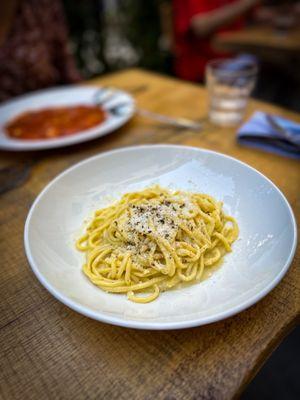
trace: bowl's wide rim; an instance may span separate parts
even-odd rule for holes
[[[288,270],[291,264],[296,250],[297,240],[297,229],[295,217],[291,207],[286,198],[277,186],[268,178],[256,169],[241,161],[233,157],[214,151],[190,146],[167,144],[150,144],[124,147],[111,150],[85,159],[66,169],[53,179],[39,194],[32,205],[26,219],[24,231],[24,240],[25,252],[31,268],[39,281],[54,297],[65,305],[83,315],[102,322],[129,328],[142,329],[158,330],[181,329],[204,325],[225,319],[234,315],[248,308],[260,300],[270,292],[281,280]],[[29,240],[29,232],[31,219],[36,207],[40,200],[55,183],[65,175],[87,163],[111,155],[115,153],[158,148],[165,149],[169,148],[181,150],[189,150],[205,154],[209,154],[231,160],[257,173],[275,189],[288,209],[293,228],[293,241],[290,253],[280,273],[264,288],[261,291],[237,306],[233,307],[229,310],[220,312],[209,317],[199,318],[191,320],[171,322],[160,322],[132,320],[111,316],[94,311],[74,301],[61,293],[51,285],[39,270],[31,252]]]

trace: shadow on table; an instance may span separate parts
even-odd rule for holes
[[[248,386],[239,400],[255,400],[259,399],[270,400],[295,400],[300,398],[299,366],[300,350],[300,326],[298,326],[282,343],[269,359],[254,379]]]

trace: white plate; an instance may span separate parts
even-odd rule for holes
[[[114,90],[115,94],[104,108],[110,107],[119,104],[124,104],[119,115],[113,115],[107,112],[107,119],[102,123],[92,128],[77,133],[72,135],[53,139],[41,140],[20,140],[11,138],[5,134],[4,126],[7,122],[23,112],[49,107],[70,106],[79,104],[92,105],[95,93],[101,88],[88,86],[64,86],[62,87],[44,90],[21,96],[5,103],[0,106],[0,149],[16,151],[21,151],[40,150],[67,146],[83,142],[103,136],[115,130],[123,125],[133,116],[135,109],[134,99],[124,91]]]
[[[196,326],[220,320],[240,312],[258,301],[277,285],[287,271],[294,255],[296,244],[296,223],[291,209],[286,199],[276,186],[256,170],[237,160],[216,152],[181,146],[158,145],[126,148],[102,154],[84,161],[63,172],[46,187],[36,199],[29,213],[25,227],[25,247],[27,256],[33,271],[42,284],[59,300],[74,310],[97,320],[127,327],[146,329],[172,329]],[[148,304],[138,304],[128,301],[125,295],[109,294],[94,286],[80,271],[85,256],[74,249],[74,241],[82,233],[83,221],[96,209],[109,204],[126,192],[144,188],[155,183],[168,187],[207,193],[224,202],[225,210],[237,219],[240,229],[240,236],[233,246],[233,252],[226,255],[223,265],[207,280],[188,287],[162,293],[157,300]]]

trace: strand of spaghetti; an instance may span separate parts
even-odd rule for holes
[[[187,233],[189,237],[195,237],[195,239],[197,239],[199,245],[201,245],[201,242],[203,239],[204,243],[209,243],[209,240],[198,230],[196,230],[192,232],[186,225],[182,224],[181,223],[180,227],[183,231]]]
[[[165,239],[161,238],[157,238],[157,243],[161,245],[164,249],[165,250],[169,251],[170,255],[173,257],[175,262],[179,268],[184,268],[184,266],[181,261],[177,255],[175,250]]]
[[[184,275],[179,269],[177,272],[178,275],[181,280],[186,282],[193,281],[191,280],[195,279],[197,272],[197,266],[196,264],[191,268],[193,268],[191,273],[186,275]]]
[[[176,286],[180,281],[181,283],[180,277],[179,279],[178,274],[175,275],[175,276],[170,279],[166,282],[166,286],[168,289],[172,289],[171,288]]]
[[[87,242],[88,236],[88,234],[85,234],[79,238],[76,242],[76,248],[81,251],[86,251],[88,249],[88,245],[87,244],[83,245],[85,244],[82,244]]]
[[[109,276],[110,279],[114,279],[116,277],[117,271],[117,263],[116,258],[114,258],[111,263],[111,270]],[[126,279],[125,280],[126,282]]]
[[[148,296],[144,297],[141,297],[135,296],[133,291],[129,291],[127,294],[127,298],[132,301],[139,303],[148,303],[156,299],[159,295],[159,288],[157,284],[153,284],[154,292]]]
[[[176,251],[177,255],[183,257],[187,257],[187,261],[192,263],[198,260],[201,252],[200,248],[197,244],[193,245],[196,247],[193,247],[187,243],[183,242],[180,242],[181,246],[186,248],[180,248]]]
[[[107,254],[111,253],[112,249],[106,249],[99,253],[96,251],[95,250],[92,256],[88,257],[88,261],[87,264],[91,271],[92,272],[93,272],[98,269],[99,263],[100,261],[104,259],[104,258]]]
[[[218,232],[214,232],[212,236],[214,236],[218,238],[224,245],[225,249],[229,252],[231,251],[231,247],[227,240],[224,236],[225,235],[223,235]]]
[[[130,274],[131,276],[131,265],[132,265],[130,256],[129,256],[126,262],[125,275],[125,283],[128,285],[130,285],[131,281]]]
[[[117,278],[120,279],[126,268],[127,261],[130,256],[130,253],[126,253],[124,256],[120,266],[117,274]]]
[[[151,280],[137,284],[129,286],[123,286],[109,287],[109,286],[105,281],[106,286],[105,290],[115,293],[126,293],[131,290],[132,291],[136,291],[151,287],[155,284],[162,282],[162,281],[168,279],[165,277],[156,277],[158,278],[154,278]],[[100,283],[97,284],[100,286]],[[125,285],[125,280],[124,283]],[[102,281],[101,284],[102,286]]]
[[[131,280],[136,284],[138,284],[140,281],[138,277],[137,277],[133,274],[131,274]]]
[[[156,275],[160,272],[157,270],[153,270],[153,269],[149,271],[146,271],[146,273],[136,272],[135,273],[136,276],[140,278],[145,278],[145,277],[147,278],[154,275]]]
[[[226,221],[230,221],[233,225],[233,228],[231,232],[231,237],[227,239],[230,241],[230,243],[234,242],[237,238],[239,234],[239,229],[238,225],[236,221],[233,217],[226,215]]]
[[[196,276],[196,280],[199,281],[200,281],[201,278],[204,270],[204,255],[202,254],[200,258],[200,265]]]
[[[118,280],[111,282],[107,280],[95,278],[90,276],[90,278],[94,284],[95,283],[98,286],[105,288],[105,290],[109,291],[113,291],[114,288],[118,289],[124,287],[121,285],[125,285],[127,283],[123,280]],[[127,285],[125,290],[122,291],[125,292],[129,290]]]
[[[221,255],[220,251],[218,248],[214,248],[211,253],[215,254],[210,257],[204,258],[204,266],[210,266],[214,264],[220,259]]]

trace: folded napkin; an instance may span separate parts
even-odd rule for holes
[[[300,159],[300,124],[291,121],[281,117],[267,114],[262,112],[255,112],[252,116],[239,130],[237,135],[237,139],[240,144],[243,145],[261,149],[266,151],[275,153],[283,156]]]

